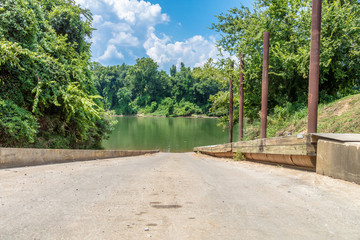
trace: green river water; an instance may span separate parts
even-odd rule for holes
[[[185,152],[192,151],[195,146],[201,146],[218,144],[222,144],[228,142],[228,132],[223,132],[222,128],[217,126],[218,120],[209,118],[173,118],[151,117],[116,117],[118,122],[109,139],[103,142],[103,147],[108,150],[143,150],[158,149],[164,152]],[[238,129],[234,129],[235,134]]]

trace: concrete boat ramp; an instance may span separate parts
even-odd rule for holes
[[[0,149],[0,192],[0,239],[198,239],[357,239],[360,235],[360,186],[347,181],[358,182],[359,170],[359,135],[323,135],[319,134],[269,139],[197,148],[194,150],[216,156],[230,157],[241,154],[251,161],[263,161],[312,169],[322,174],[347,180],[343,181],[316,174],[312,171],[304,171],[244,161],[236,161],[193,153],[158,153],[154,151],[99,151],[77,150],[11,149]]]
[[[194,151],[218,157],[232,157],[243,158],[247,160],[254,161],[265,162],[304,168],[315,171],[320,174],[353,182],[360,184],[360,134],[300,134],[296,136],[292,136],[262,139],[218,145],[199,147],[194,148]]]
[[[360,232],[360,185],[323,176],[310,171],[304,171],[244,161],[236,161],[192,153],[157,153],[149,155],[42,165],[27,167],[0,169],[0,240],[27,239],[76,239],[96,240],[101,239],[128,240],[150,239],[165,240],[199,240],[203,239],[216,240],[262,239],[271,240],[286,239],[297,240],[310,239],[359,240]]]
[[[193,151],[217,157],[235,158],[243,160],[272,163],[279,165],[284,165],[316,171],[316,173],[360,184],[360,134],[323,134],[300,134],[295,136],[291,136],[259,139],[250,141],[244,141],[218,145],[197,147]],[[135,156],[158,153],[158,150],[128,151],[106,150],[78,150],[56,149],[35,149],[13,148],[0,148],[0,168],[21,167],[48,164],[104,159]]]

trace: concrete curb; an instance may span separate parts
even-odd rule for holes
[[[158,150],[82,150],[60,149],[44,149],[22,148],[0,148],[0,169],[6,168],[19,167],[39,165],[47,164],[62,163],[80,161],[85,161],[102,159],[123,157],[144,155],[145,154],[149,154],[158,153]]]

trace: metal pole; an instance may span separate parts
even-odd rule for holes
[[[322,0],[313,0],[312,5],[312,13],[311,36],[310,63],[309,72],[309,84],[308,107],[308,133],[316,133],[317,131],[318,105],[319,91],[319,73],[320,51],[320,44],[321,22],[321,12]]]
[[[244,115],[243,117],[244,99],[244,85],[243,87],[244,81],[243,71],[244,69],[243,62],[243,58],[244,56],[242,52],[240,55],[240,64],[239,68],[240,72],[239,87],[239,141],[242,141],[243,137],[243,123]]]
[[[229,142],[232,143],[233,135],[233,82],[233,75],[234,63],[232,60],[230,64],[230,68],[231,74],[230,72],[229,87]]]
[[[269,43],[270,33],[268,32],[264,32],[263,54],[263,62],[262,83],[262,97],[261,118],[261,138],[266,138],[267,134],[267,118],[268,98],[268,79],[269,59]]]

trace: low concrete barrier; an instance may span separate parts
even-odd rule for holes
[[[198,147],[194,148],[194,151],[218,157],[227,157],[231,158],[235,154],[240,153],[244,155],[247,160],[289,165],[290,166],[300,167],[313,170],[315,171],[316,159],[316,144],[311,143],[311,136],[300,134],[296,136],[276,137],[277,138],[260,139],[249,141],[244,141],[218,145]]]
[[[223,157],[232,158],[233,156],[232,145],[231,143],[227,143],[227,144],[214,145],[208,146],[195,147],[194,150],[194,152],[201,152],[201,153],[217,157]]]
[[[320,174],[360,184],[360,142],[343,142],[328,140],[319,140],[317,146],[317,157],[316,172]]]
[[[233,157],[234,154],[239,153],[243,154],[247,160],[275,163],[282,164],[316,170],[316,173],[360,184],[360,134],[318,133],[320,134],[312,134],[273,138],[252,140],[253,141],[236,142],[231,144],[227,144],[198,147],[194,148],[194,151],[214,156],[223,157]]]
[[[59,163],[79,161],[84,161],[102,159],[123,157],[132,156],[137,156],[147,154],[151,154],[159,152],[158,150],[135,150],[131,151],[115,150],[81,150],[59,149],[43,149],[21,148],[0,148],[0,168],[20,167],[37,165]]]

